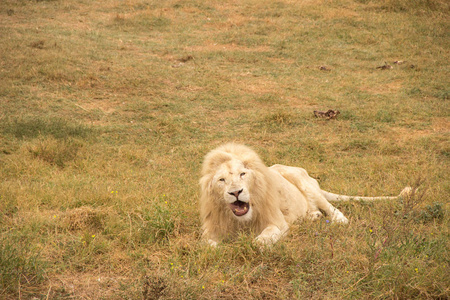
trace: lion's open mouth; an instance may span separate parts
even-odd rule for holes
[[[242,216],[249,212],[249,203],[243,202],[238,200],[234,202],[229,204],[230,207],[233,213],[237,216]]]

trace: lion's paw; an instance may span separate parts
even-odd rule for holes
[[[410,197],[415,192],[416,192],[417,189],[415,189],[411,187],[408,186],[404,188],[399,195],[399,197],[406,198],[406,197]]]
[[[261,236],[261,235],[255,238],[255,242],[263,246],[267,246],[273,244],[274,242],[272,238],[268,236]]]
[[[315,212],[310,212],[309,215],[309,219],[313,220],[313,221],[318,219],[322,217],[323,214],[319,211],[313,211]]]
[[[218,243],[215,241],[211,239],[208,239],[208,243],[210,246],[215,248],[216,246],[217,248]]]
[[[342,216],[337,216],[333,221],[337,223],[344,224],[348,224],[349,221],[348,220],[344,215],[340,215]]]

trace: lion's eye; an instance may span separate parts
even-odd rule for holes
[[[244,172],[243,172],[239,175],[242,177],[247,174]]]
[[[220,178],[219,181],[224,182],[225,182],[225,179],[224,178]]]

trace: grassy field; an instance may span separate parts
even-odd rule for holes
[[[76,0],[1,0],[0,7],[0,299],[425,299],[446,299],[450,298],[448,201],[450,193],[449,167],[450,7],[447,0],[324,0],[320,1],[264,0],[161,1],[149,0],[100,1]],[[206,152],[227,141],[242,142],[254,148],[268,165],[278,163],[304,167],[329,192],[354,195],[396,195],[407,185],[421,186],[417,194],[400,202],[335,203],[350,220],[349,226],[330,225],[326,217],[316,222],[297,222],[287,236],[272,248],[262,250],[246,235],[212,250],[200,242],[198,206],[200,164]],[[339,109],[340,115],[334,121],[314,117],[313,110]]]

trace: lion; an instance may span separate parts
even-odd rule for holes
[[[322,190],[316,180],[308,175],[307,171],[301,168],[277,164],[267,168],[256,152],[244,145],[232,143],[228,143],[213,150],[206,155],[202,167],[200,183],[200,213],[203,233],[201,237],[212,246],[216,246],[221,242],[236,237],[239,232],[253,232],[256,236],[256,242],[265,245],[271,245],[275,243],[288,232],[290,225],[297,220],[306,218],[319,219],[324,212],[333,222],[347,224],[349,220],[336,208],[329,201],[365,200],[394,199],[404,196],[412,190],[408,186],[397,197],[354,197],[335,194]]]

